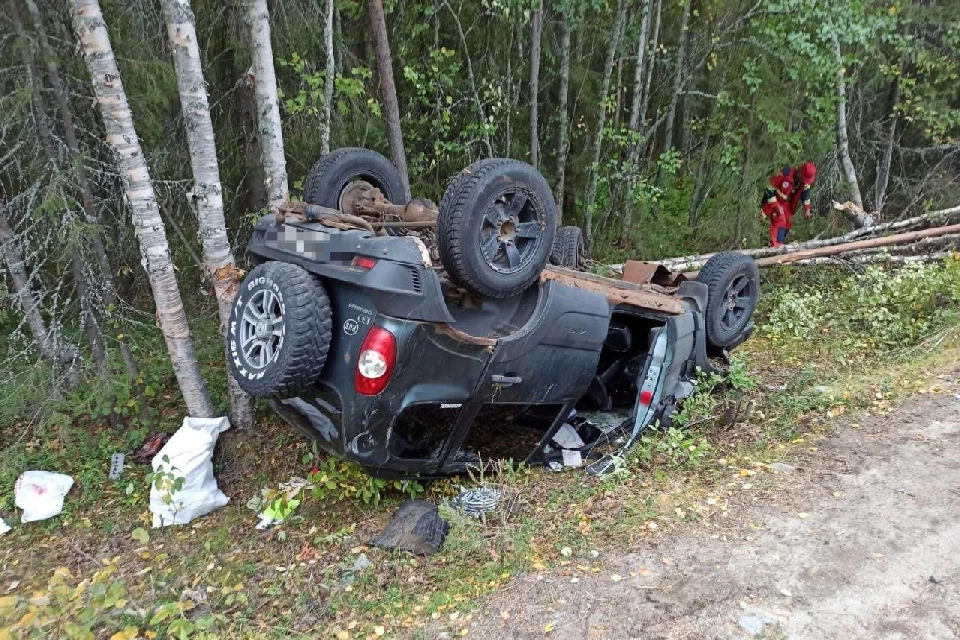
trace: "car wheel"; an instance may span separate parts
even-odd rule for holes
[[[736,343],[748,326],[757,304],[760,286],[759,271],[756,262],[748,256],[735,252],[721,252],[710,258],[698,274],[697,280],[708,286],[708,297],[705,321],[706,327],[706,337],[709,344],[717,348],[723,348]]]
[[[543,176],[527,163],[508,159],[487,159],[474,163],[453,178],[440,203],[437,235],[441,260],[448,275],[454,282],[474,292],[493,298],[507,298],[521,293],[536,281],[550,256],[556,231],[557,210],[551,190]]]
[[[553,264],[561,267],[578,270],[584,268],[587,257],[586,247],[581,229],[574,226],[566,226],[558,228],[554,241],[550,261]]]
[[[267,262],[254,268],[242,282],[232,306],[228,337],[229,366],[240,387],[253,397],[289,397],[310,386],[321,373],[332,339],[332,310],[328,296],[319,280],[299,266],[277,262]]]
[[[372,150],[361,148],[342,148],[322,156],[311,169],[304,183],[304,199],[307,203],[334,209],[341,209],[341,197],[348,185],[356,181],[365,181],[381,191],[386,199],[395,204],[405,204],[403,184],[399,171],[386,157]]]

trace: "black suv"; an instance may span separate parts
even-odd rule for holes
[[[671,276],[660,285],[609,279],[576,271],[585,256],[578,228],[556,229],[556,208],[547,182],[530,166],[514,160],[480,160],[454,177],[438,208],[420,198],[404,205],[398,173],[383,156],[364,149],[342,149],[320,159],[305,182],[305,203],[284,203],[259,221],[247,248],[254,267],[238,289],[229,328],[230,367],[243,388],[256,397],[267,397],[276,412],[331,453],[359,463],[371,474],[388,477],[453,475],[494,458],[544,464],[577,455],[595,473],[603,473],[646,426],[668,420],[678,401],[693,392],[697,369],[712,370],[708,355],[722,356],[749,337],[759,289],[758,269],[750,258],[736,253],[718,253],[691,282]],[[632,407],[632,418],[622,425],[618,451],[593,456],[594,446],[611,434],[580,429],[580,442],[562,447],[554,438],[578,408],[607,410]]]

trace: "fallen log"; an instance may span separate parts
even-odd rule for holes
[[[834,264],[871,264],[875,263],[896,264],[901,264],[919,262],[931,262],[944,259],[953,254],[952,250],[932,254],[910,255],[889,255],[881,253],[857,256],[840,255],[810,258],[798,261],[792,264],[807,266]]]
[[[755,258],[787,254],[810,249],[840,245],[868,236],[949,220],[955,216],[960,216],[960,205],[950,208],[934,211],[918,216],[879,224],[855,230],[843,235],[831,238],[791,244],[780,247],[766,247],[744,250],[739,252]],[[708,252],[708,254],[692,255],[655,261],[673,271],[683,272],[699,270],[707,260],[717,254]],[[614,272],[622,273],[622,264],[609,265]]]
[[[925,238],[942,236],[950,234],[960,233],[960,223],[942,227],[935,227],[923,230],[897,234],[836,245],[797,251],[791,253],[767,257],[757,260],[757,265],[762,267],[801,261],[805,259],[838,254],[856,250],[911,242]]]

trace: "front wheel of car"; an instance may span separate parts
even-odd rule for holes
[[[289,397],[310,386],[321,373],[332,339],[332,308],[326,292],[318,279],[299,266],[277,262],[267,262],[254,268],[242,282],[233,303],[228,331],[228,359],[230,368],[241,389],[255,397]]]
[[[760,287],[759,271],[756,262],[750,257],[737,252],[720,252],[709,259],[697,276],[697,281],[706,284],[708,288],[707,308],[705,313],[706,337],[709,344],[717,348],[724,348],[737,343],[747,329],[758,302]]]

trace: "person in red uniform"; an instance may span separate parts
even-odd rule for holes
[[[790,229],[793,225],[793,216],[801,205],[807,221],[812,217],[810,200],[811,188],[816,178],[816,168],[814,163],[808,161],[799,167],[787,166],[771,177],[769,181],[770,187],[764,192],[761,204],[761,219],[769,218],[771,246],[776,247],[782,246]]]

